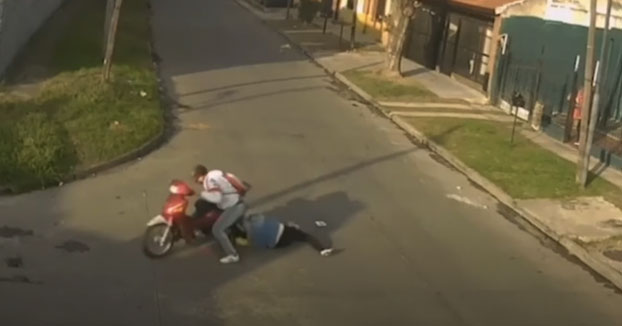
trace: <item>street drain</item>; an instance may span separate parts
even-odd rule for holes
[[[10,268],[21,268],[23,265],[23,261],[21,257],[9,257],[11,258],[6,258],[5,261],[6,266]]]

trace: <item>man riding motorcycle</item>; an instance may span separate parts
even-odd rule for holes
[[[243,217],[247,209],[247,205],[243,202],[242,197],[248,190],[248,186],[239,180],[235,175],[218,170],[213,170],[209,171],[204,165],[196,165],[193,175],[197,183],[202,184],[204,189],[201,193],[200,197],[205,201],[216,204],[223,212],[212,227],[212,234],[225,252],[225,256],[220,259],[221,263],[225,264],[238,262],[240,258],[235,248],[231,242],[226,231]],[[194,217],[202,216],[202,207],[208,207],[208,205],[203,205],[198,202],[196,206]]]

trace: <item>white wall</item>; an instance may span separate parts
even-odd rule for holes
[[[575,25],[589,26],[589,12],[590,0],[526,0],[515,5],[510,5],[503,13],[504,16],[532,16],[541,18],[552,21],[557,21]],[[622,28],[622,0],[613,0],[612,13],[609,25],[613,28]],[[604,27],[606,10],[607,0],[597,0],[597,27],[601,28]]]
[[[2,75],[18,53],[31,37],[56,9],[62,4],[63,0],[0,0],[0,76]]]

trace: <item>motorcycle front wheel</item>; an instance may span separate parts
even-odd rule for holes
[[[169,254],[172,250],[175,240],[175,226],[171,227],[164,223],[154,225],[150,226],[146,229],[143,241],[143,251],[146,256],[153,259],[162,258]]]

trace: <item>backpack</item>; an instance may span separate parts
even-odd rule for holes
[[[240,196],[244,196],[250,189],[251,185],[246,182],[240,180],[238,177],[231,173],[223,172],[223,175],[226,180],[231,184]]]

